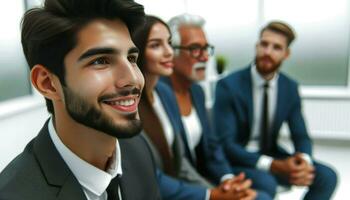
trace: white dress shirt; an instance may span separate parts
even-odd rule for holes
[[[255,64],[252,64],[251,69],[252,84],[253,98],[253,123],[251,132],[250,139],[246,148],[249,152],[255,152],[259,151],[259,143],[261,131],[260,126],[262,118],[263,97],[264,89],[264,85],[266,81],[258,72]],[[269,82],[268,95],[269,96],[268,101],[268,112],[269,116],[268,117],[269,127],[271,128],[274,122],[275,115],[277,107],[278,83],[279,74],[277,72]],[[270,170],[271,165],[273,158],[269,156],[265,155],[261,155],[257,163],[257,168],[266,171]],[[306,154],[302,154],[304,159],[310,164],[312,163],[310,156]]]
[[[259,151],[259,143],[261,131],[260,130],[260,126],[262,118],[261,111],[262,113],[263,101],[264,85],[266,81],[258,72],[255,64],[252,64],[251,69],[252,84],[253,100],[253,115],[252,128],[249,142],[247,146],[247,150],[251,152],[255,152]],[[275,74],[273,78],[269,81],[268,96],[269,96],[268,101],[269,116],[268,117],[269,127],[272,127],[275,115],[277,99],[278,84],[277,83],[279,75]],[[266,155],[262,155],[259,159],[257,163],[257,169],[267,170],[266,171],[270,169],[270,166],[273,160],[273,158]]]
[[[62,142],[57,133],[53,125],[52,118],[51,118],[48,125],[49,133],[52,140],[56,148],[63,159],[78,181],[81,185],[84,192],[88,200],[107,200],[107,194],[106,189],[109,185],[110,181],[118,175],[122,175],[121,158],[121,154],[119,144],[117,139],[116,142],[116,148],[113,159],[109,168],[107,172],[99,169],[87,162],[83,160],[75,154]],[[120,190],[118,191],[120,198]]]
[[[164,131],[165,137],[170,147],[173,145],[174,141],[174,130],[168,116],[162,103],[159,96],[156,91],[153,91],[154,102],[153,103],[153,107],[160,121],[162,127]]]

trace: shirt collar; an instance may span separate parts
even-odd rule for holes
[[[116,149],[113,155],[113,159],[107,172],[99,169],[87,162],[83,160],[75,154],[67,147],[65,145],[58,136],[56,131],[53,125],[52,118],[51,118],[48,125],[48,130],[51,138],[55,146],[62,157],[74,175],[82,186],[86,189],[98,196],[101,196],[108,186],[111,180],[118,175],[121,176],[122,174],[121,159],[121,153],[119,144],[117,139],[116,142]]]
[[[256,68],[256,64],[254,63],[252,63],[251,67],[251,71],[252,81],[254,85],[254,87],[260,88],[264,85],[266,81],[258,72]],[[274,77],[269,81],[269,87],[272,88],[276,87],[279,76],[279,73],[275,73]]]

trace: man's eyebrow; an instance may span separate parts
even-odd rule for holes
[[[120,51],[114,48],[106,47],[101,47],[99,48],[94,48],[90,49],[85,52],[79,57],[78,61],[80,61],[88,57],[89,57],[100,54],[116,54],[120,52]]]
[[[132,47],[128,50],[128,54],[137,53],[139,53],[139,49],[136,47]]]

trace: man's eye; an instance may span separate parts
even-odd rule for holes
[[[189,49],[194,51],[199,50],[202,48],[199,46],[190,46]]]
[[[274,48],[276,50],[282,50],[282,46],[278,45],[275,45]]]
[[[110,64],[109,60],[105,57],[100,57],[96,59],[91,62],[90,65],[105,65]]]
[[[137,56],[133,55],[129,55],[128,57],[128,61],[131,63],[137,63]]]
[[[268,43],[266,42],[262,42],[259,44],[263,47],[267,47],[268,45]]]

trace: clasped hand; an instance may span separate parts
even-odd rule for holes
[[[291,184],[299,186],[307,186],[311,185],[314,179],[314,170],[315,170],[313,165],[308,163],[303,157],[301,153],[296,153],[296,154],[287,158],[283,160],[275,160],[272,162],[271,169],[272,172],[277,174],[286,176]]]
[[[223,182],[217,187],[211,190],[211,193],[210,200],[252,200],[256,198],[256,191],[250,188],[252,184],[252,180],[246,179],[244,173],[240,173],[239,175],[227,180]]]

